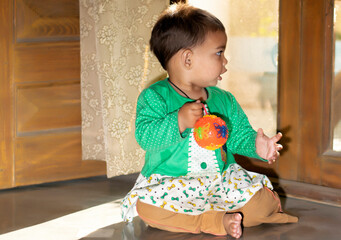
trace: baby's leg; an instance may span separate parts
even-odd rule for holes
[[[293,223],[298,221],[298,218],[282,212],[281,203],[277,193],[272,191],[268,188],[264,187],[257,192],[250,200],[245,206],[237,211],[243,213],[243,227],[249,227],[259,225],[263,223]]]
[[[225,214],[223,221],[225,229],[228,235],[230,235],[235,238],[240,238],[242,234],[242,230],[241,225],[242,216],[238,213],[232,213],[230,214]]]
[[[222,211],[208,211],[203,213],[199,215],[191,215],[169,211],[159,207],[144,203],[139,200],[137,203],[136,207],[138,214],[142,220],[150,226],[156,228],[163,230],[174,232],[179,232],[192,233],[197,234],[202,232],[212,234],[218,236],[224,236],[228,234],[234,237],[240,237],[241,233],[241,215],[237,213],[235,214],[227,214]]]

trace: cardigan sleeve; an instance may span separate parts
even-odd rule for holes
[[[248,119],[246,115],[239,104],[233,96],[229,92],[229,96],[231,103],[231,107],[230,114],[228,126],[229,132],[229,136],[226,145],[229,150],[234,154],[244,155],[245,156],[259,159],[263,161],[267,161],[259,156],[256,152],[256,148],[255,144],[257,133],[251,126]]]
[[[136,119],[135,126],[136,124],[135,136],[138,143],[144,150],[152,152],[156,151],[160,151],[180,142],[183,141],[187,134],[185,132],[181,135],[179,130],[178,123],[178,110],[171,112],[167,112],[167,103],[165,99],[159,94],[155,90],[148,88],[141,93],[138,100],[136,114]]]

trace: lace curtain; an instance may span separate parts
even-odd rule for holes
[[[111,177],[140,171],[144,161],[144,152],[137,144],[134,135],[135,111],[137,98],[140,92],[149,84],[165,77],[165,74],[156,59],[149,50],[148,44],[152,27],[159,15],[168,5],[169,1],[161,0],[80,0],[81,70],[82,132],[82,154],[83,160],[104,160],[107,164],[107,176]]]

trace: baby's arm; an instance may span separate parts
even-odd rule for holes
[[[183,105],[180,109],[178,115],[178,119],[179,129],[180,133],[182,133],[188,128],[194,128],[194,126],[197,120],[203,116],[202,108],[202,104],[199,99],[195,102],[189,102]]]
[[[276,160],[279,154],[278,151],[282,149],[282,145],[276,145],[277,141],[281,138],[281,134],[279,134],[274,137],[270,139],[260,130],[257,132],[252,128],[249,122],[247,117],[241,107],[231,93],[227,93],[228,100],[231,100],[225,104],[230,105],[229,120],[227,123],[229,130],[229,136],[226,145],[229,150],[234,154],[238,154],[253,158],[256,158],[264,161],[268,161],[270,165],[275,160]]]
[[[160,151],[178,143],[184,140],[183,136],[179,133],[183,133],[191,124],[189,119],[193,118],[193,111],[196,113],[194,105],[199,105],[201,110],[201,104],[187,103],[182,106],[180,110],[175,110],[172,112],[168,112],[168,104],[167,102],[172,100],[166,99],[153,89],[145,89],[139,97],[137,105],[135,127],[136,125],[135,135],[137,142],[144,150],[153,152],[154,151]],[[180,130],[180,123],[183,131]]]
[[[260,128],[257,132],[256,143],[256,151],[258,155],[264,159],[268,160],[268,163],[271,164],[275,162],[276,160],[280,155],[279,151],[283,149],[283,146],[277,143],[282,137],[282,133],[277,133],[276,135],[271,138],[270,138],[264,134],[263,129]]]

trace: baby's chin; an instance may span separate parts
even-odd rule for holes
[[[218,79],[220,78],[216,79],[214,82],[213,81],[211,86],[217,86],[218,82],[222,80]]]

